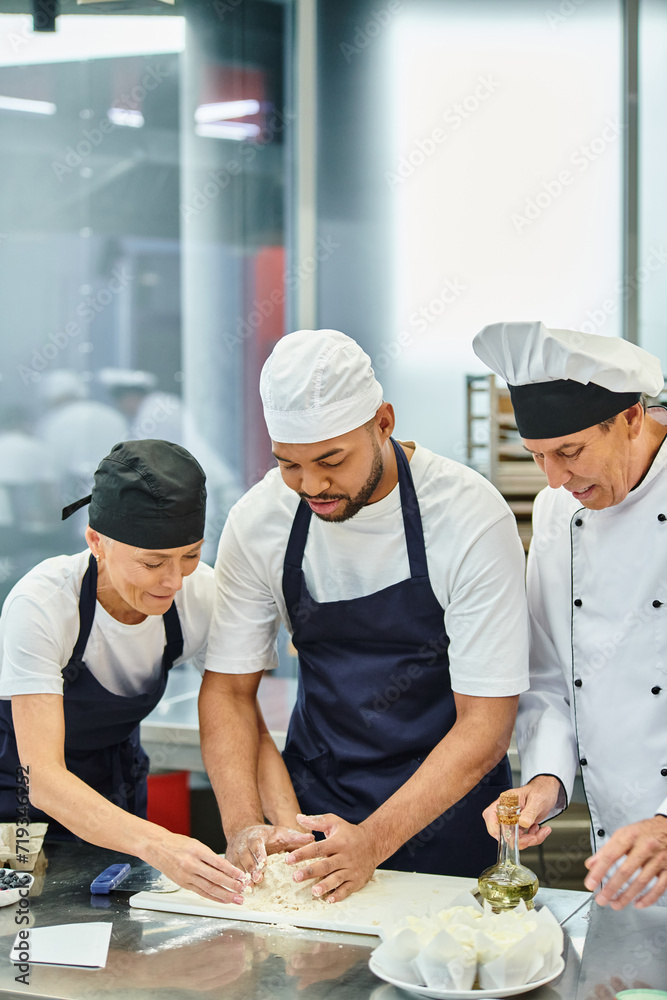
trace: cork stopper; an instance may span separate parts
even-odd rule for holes
[[[518,791],[514,790],[507,790],[509,791],[502,792],[499,797],[500,805],[510,808],[515,808],[519,806],[519,798]]]
[[[509,790],[500,794],[497,808],[497,812],[499,821],[507,825],[516,825],[520,814],[519,797],[517,790]]]

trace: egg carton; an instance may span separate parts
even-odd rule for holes
[[[29,837],[22,835],[17,836],[17,823],[0,823],[0,866],[17,870],[30,871],[34,869],[49,823],[38,822],[28,823]],[[25,829],[25,825],[21,824],[22,829]]]

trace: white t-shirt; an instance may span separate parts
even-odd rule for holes
[[[528,689],[528,633],[524,583],[525,558],[513,515],[498,492],[486,479],[468,468],[417,446],[410,463],[422,519],[431,587],[444,612],[444,624],[450,640],[449,654],[452,688],[459,694],[476,696],[510,696]],[[283,560],[299,497],[284,484],[278,468],[269,471],[231,510],[222,535],[215,568],[216,601],[205,669],[223,673],[254,672],[277,666],[275,641],[280,622],[292,632],[282,592]],[[363,508],[351,520],[330,524],[312,516],[302,567],[310,594],[319,603],[364,597],[410,577],[398,484],[385,498]]]
[[[63,694],[61,670],[69,660],[79,633],[79,595],[90,554],[87,549],[75,555],[54,557],[41,562],[17,583],[6,598],[0,619],[0,698],[7,699],[14,695],[42,693]],[[166,638],[162,615],[150,615],[140,624],[126,624],[116,620],[97,602],[93,624],[84,655],[86,665],[95,678],[108,690],[117,695],[130,696],[148,691],[159,675]],[[203,672],[214,594],[213,570],[201,562],[194,572],[183,580],[183,587],[175,596],[184,642],[183,656],[175,663],[190,659]]]

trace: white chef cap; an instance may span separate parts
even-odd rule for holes
[[[375,377],[369,357],[354,340],[336,330],[302,330],[287,335],[278,342],[263,367],[260,379],[260,391],[269,435],[273,441],[288,443],[312,443],[329,439],[346,433],[361,426],[373,417],[382,403],[383,389]]]
[[[39,385],[39,393],[41,397],[47,404],[52,405],[67,401],[78,401],[87,398],[89,394],[88,388],[78,373],[68,369],[55,369],[44,376]]]
[[[565,330],[549,330],[540,322],[494,323],[484,328],[472,341],[476,355],[508,383],[520,436],[529,440],[558,437],[577,432],[609,418],[638,402],[642,393],[654,396],[660,392],[664,383],[660,361],[644,350],[622,339]]]
[[[99,371],[97,377],[99,382],[113,392],[134,391],[149,392],[157,386],[158,380],[156,375],[148,371],[105,367]]]

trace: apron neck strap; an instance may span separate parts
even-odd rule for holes
[[[61,673],[66,684],[78,675],[79,668],[82,662],[94,620],[97,597],[97,561],[91,552],[87,569],[82,581],[79,600],[79,633],[68,664],[63,667]],[[163,617],[166,639],[162,661],[163,669],[170,670],[176,660],[183,655],[184,639],[175,600]]]
[[[92,552],[82,582],[79,600],[79,620],[80,626],[79,633],[68,664],[62,670],[62,676],[65,681],[72,679],[68,670],[71,664],[77,669],[77,665],[83,661],[83,657],[93,624],[97,597],[97,562]]]
[[[401,504],[404,527],[411,577],[428,577],[428,569],[422,523],[418,500],[415,489],[409,462],[403,449],[392,437],[391,440],[396,457]]]
[[[162,665],[165,670],[170,670],[176,660],[182,656],[184,645],[182,630],[176,604],[174,600],[169,608],[163,616],[164,625],[166,636],[166,643],[163,654]]]

